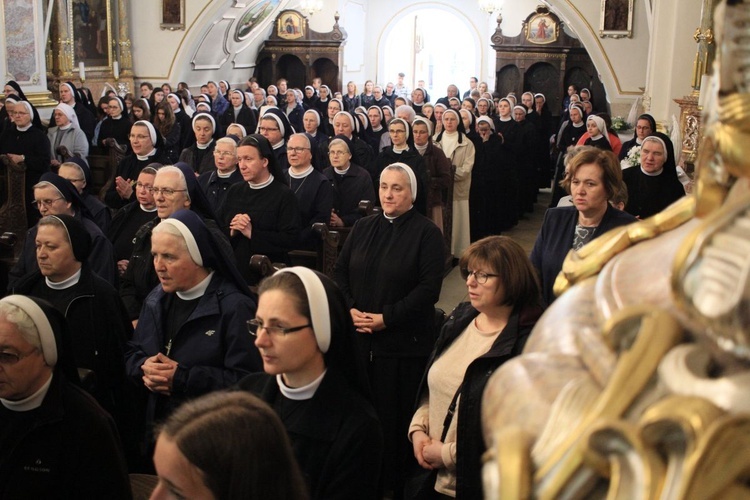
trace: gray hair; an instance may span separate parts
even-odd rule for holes
[[[224,137],[222,138],[221,138],[216,141],[216,145],[220,144],[224,144],[231,145],[232,149],[236,154],[237,145],[236,141],[233,139],[228,137]],[[233,123],[229,126],[234,125]]]
[[[190,200],[190,197],[185,177],[181,169],[175,166],[171,165],[167,165],[160,168],[157,172],[157,177],[161,173],[165,173],[174,172],[179,174],[178,178],[179,178],[180,189],[184,189],[187,199]]]
[[[416,111],[410,106],[406,104],[398,106],[395,110],[393,114],[397,117],[402,118],[406,120],[411,124],[416,117]],[[408,116],[400,116],[401,112],[402,113]]]
[[[12,304],[4,302],[0,304],[0,317],[2,317],[8,322],[14,325],[23,339],[37,349],[41,349],[41,342],[39,332],[32,318],[22,309]]]

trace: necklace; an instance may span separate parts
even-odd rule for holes
[[[302,181],[296,189],[293,189],[292,187],[292,177],[290,176],[289,182],[289,186],[291,190],[292,188],[295,195],[296,195],[299,190],[306,181],[309,176],[310,175],[308,175],[304,177]]]

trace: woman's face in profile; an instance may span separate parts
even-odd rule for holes
[[[265,328],[258,328],[255,344],[261,355],[265,372],[271,375],[282,375],[289,386],[296,387],[291,381],[306,379],[323,365],[323,356],[318,347],[314,332],[311,326],[285,334],[280,330],[285,329],[295,329],[301,326],[310,324],[310,319],[298,312],[296,300],[288,293],[279,289],[273,289],[265,292],[259,297],[256,315],[256,320]]]
[[[151,495],[151,500],[162,500],[180,498],[188,498],[198,500],[214,500],[214,496],[204,482],[203,472],[191,463],[182,453],[176,443],[162,432],[157,441],[153,458],[154,465],[159,479],[158,483]]]

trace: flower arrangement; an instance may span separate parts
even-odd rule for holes
[[[621,162],[621,167],[623,170],[627,168],[636,167],[640,167],[640,160],[641,156],[640,154],[641,150],[641,146],[638,145],[631,147],[626,156]]]
[[[612,119],[612,128],[615,132],[620,133],[618,132],[626,131],[632,128],[630,124],[621,116],[617,116]]]

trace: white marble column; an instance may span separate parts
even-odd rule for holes
[[[46,93],[47,88],[44,31],[43,0],[0,0],[0,31],[3,35],[5,43],[0,51],[0,71],[2,71],[4,81],[14,80],[20,84],[27,95],[41,92]]]

